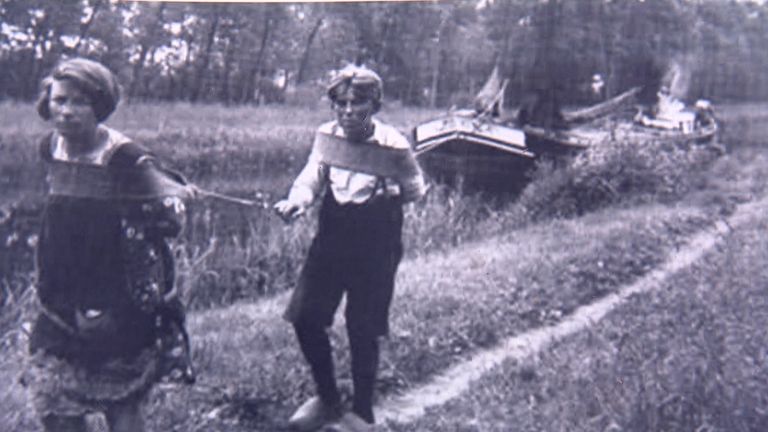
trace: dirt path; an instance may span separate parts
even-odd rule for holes
[[[718,222],[714,228],[703,231],[691,238],[687,245],[672,254],[664,264],[641,279],[617,292],[588,305],[579,308],[556,325],[541,327],[507,339],[495,348],[481,352],[470,359],[454,366],[425,384],[399,396],[395,396],[385,399],[377,409],[377,414],[381,422],[408,423],[425,414],[427,409],[441,405],[458,396],[471,387],[472,383],[501,363],[510,359],[521,360],[543,350],[556,341],[593,325],[632,296],[652,290],[663,280],[676,272],[689,266],[698,260],[732,230],[749,221],[768,213],[768,197],[764,199],[743,204],[728,218]]]

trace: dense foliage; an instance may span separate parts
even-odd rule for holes
[[[593,74],[601,74],[606,83],[602,96],[616,94],[632,85],[653,83],[672,62],[687,71],[683,86],[687,97],[716,99],[766,99],[768,88],[763,47],[768,43],[768,8],[763,2],[659,0],[604,1],[464,0],[433,2],[372,2],[247,4],[217,3],[118,2],[105,0],[1,0],[0,5],[0,98],[31,99],[36,95],[38,82],[61,56],[83,55],[100,60],[119,73],[130,99],[206,101],[241,103],[315,100],[326,72],[346,61],[364,62],[377,68],[386,80],[387,97],[411,104],[438,106],[464,103],[480,86],[496,62],[509,82],[507,100],[518,101],[526,90],[541,86],[556,87],[566,100],[583,103],[591,97],[588,84]]]

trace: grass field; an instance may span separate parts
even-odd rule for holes
[[[398,292],[392,312],[392,334],[386,342],[378,388],[383,396],[406,391],[507,337],[563,319],[578,307],[605,296],[649,273],[693,234],[707,229],[743,203],[766,195],[768,159],[762,138],[768,113],[764,107],[734,107],[725,112],[728,154],[716,159],[709,152],[655,148],[650,144],[634,148],[617,142],[598,159],[586,154],[578,168],[544,166],[516,202],[435,188],[425,200],[407,209],[406,241],[409,252],[398,277]],[[587,333],[575,335],[522,364],[506,364],[476,384],[470,392],[411,424],[392,426],[403,431],[583,430],[607,431],[688,430],[759,431],[765,423],[764,331],[766,311],[760,290],[765,287],[766,246],[758,234],[766,228],[763,221],[730,235],[725,245],[651,295],[637,298]],[[218,202],[193,203],[188,230],[177,245],[182,286],[187,299],[197,311],[189,317],[195,357],[201,376],[196,387],[166,387],[154,392],[149,411],[152,431],[276,431],[290,412],[312,390],[289,327],[278,318],[313,229],[311,213],[304,224],[284,225],[262,208],[241,208]],[[283,194],[306,156],[313,127],[328,118],[326,111],[176,106],[127,106],[109,123],[150,146],[201,186],[248,198],[261,196],[270,202]],[[33,224],[11,218],[1,226],[13,228],[0,249],[2,263],[14,271],[4,275],[2,359],[0,363],[0,384],[8,390],[0,398],[0,428],[9,431],[36,430],[24,389],[15,381],[24,359],[25,334],[17,325],[30,319],[34,307],[29,290]],[[0,192],[4,205],[34,211],[40,200],[39,171],[35,170],[34,141],[46,131],[27,105],[4,105],[0,119]],[[404,110],[383,113],[383,117],[404,130],[435,113]],[[344,350],[337,350],[342,386],[349,391],[348,361]],[[609,184],[622,194],[595,194],[595,184]],[[331,334],[340,347],[347,343],[339,321]]]
[[[473,385],[469,391],[416,422],[392,429],[400,432],[429,430],[450,431],[534,431],[762,431],[768,423],[765,389],[768,383],[765,327],[768,323],[765,289],[768,277],[764,264],[768,258],[768,247],[764,233],[768,227],[764,215],[758,215],[755,222],[736,231],[692,267],[672,276],[649,295],[634,297],[593,328],[560,341],[545,352],[521,362],[508,361]]]

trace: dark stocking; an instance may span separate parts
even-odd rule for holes
[[[295,324],[294,326],[301,350],[304,356],[309,364],[313,378],[316,384],[319,397],[326,403],[330,405],[339,403],[340,397],[336,382],[330,341],[328,335],[323,327],[306,324]]]
[[[47,415],[42,420],[45,432],[86,432],[86,427],[85,418],[82,416],[65,416]]]
[[[379,344],[378,339],[374,336],[355,334],[355,332],[348,332],[349,336],[352,362],[352,373],[354,389],[353,408],[353,412],[365,420],[370,423],[374,423],[373,402],[374,387],[375,383],[379,360]]]

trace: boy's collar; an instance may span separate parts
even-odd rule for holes
[[[374,117],[370,120],[372,120],[373,130],[373,134],[366,139],[365,142],[381,142],[382,136],[381,137],[382,131],[381,123]],[[332,134],[340,137],[347,138],[347,137],[343,129],[335,119],[332,129]]]

